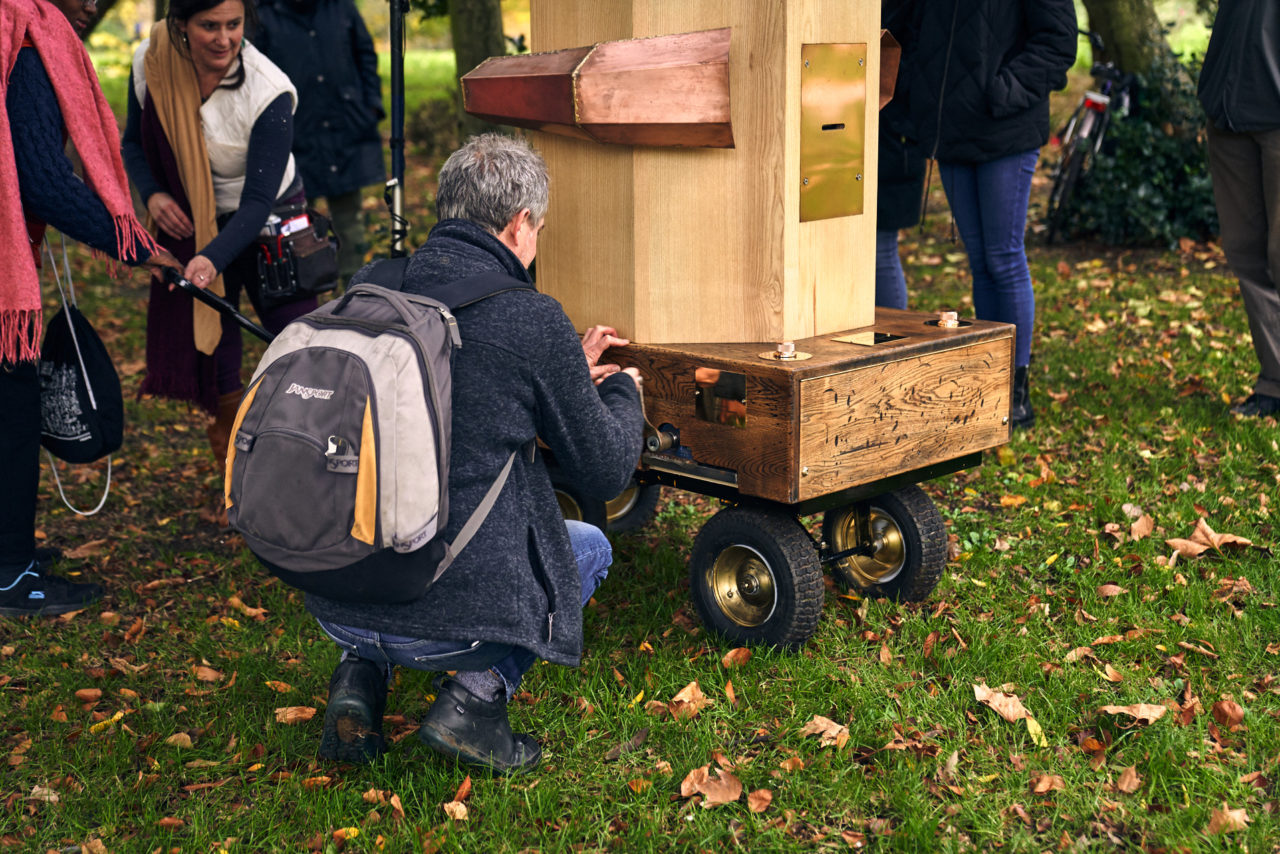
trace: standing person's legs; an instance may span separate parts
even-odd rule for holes
[[[1219,215],[1222,245],[1233,273],[1237,275],[1260,368],[1253,393],[1269,398],[1280,398],[1280,279],[1280,130],[1253,134],[1235,134],[1209,127],[1209,158],[1216,207]]]
[[[27,362],[15,365],[0,363],[0,441],[5,449],[5,486],[0,491],[0,615],[61,614],[87,606],[101,597],[103,589],[97,584],[74,584],[58,577],[41,573],[35,561],[35,524],[39,474],[40,432],[41,421],[39,380],[35,363]]]
[[[968,256],[972,282],[972,293],[975,316],[980,319],[993,319],[998,305],[994,283],[988,270],[976,167],[971,164],[939,162],[939,173],[957,229]]]
[[[364,266],[364,260],[367,249],[365,219],[362,204],[362,191],[358,189],[350,192],[326,197],[333,229],[340,242],[338,261],[340,283],[344,286],[356,272]]]
[[[1039,152],[1032,150],[978,165],[976,175],[983,232],[983,245],[996,299],[995,313],[990,319],[1016,324],[1015,368],[1029,365],[1035,313],[1035,296],[1025,250],[1026,221],[1031,182]]]
[[[895,228],[886,230],[877,230],[876,237],[875,306],[899,309],[907,309],[907,290],[899,253],[898,232]]]

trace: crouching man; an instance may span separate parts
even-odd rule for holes
[[[320,753],[324,758],[365,762],[383,750],[381,720],[392,666],[457,673],[436,679],[437,697],[421,724],[420,738],[441,754],[501,773],[530,770],[540,761],[541,747],[531,735],[512,733],[506,709],[523,675],[538,658],[576,667],[582,648],[581,609],[604,578],[611,560],[610,544],[598,528],[562,519],[542,458],[521,452],[489,515],[457,559],[420,600],[401,605],[355,605],[309,595],[306,606],[344,653],[331,679]],[[539,437],[585,494],[607,500],[627,485],[641,452],[642,425],[637,372],[595,363],[607,346],[626,344],[607,327],[594,327],[582,341],[555,299],[527,289],[513,289],[457,310],[462,345],[453,358],[453,422],[446,539],[452,541],[513,451],[530,448]],[[527,284],[548,202],[548,179],[544,160],[524,142],[494,133],[470,139],[441,168],[437,201],[438,223],[407,265],[403,291],[422,295],[464,278],[497,271]]]

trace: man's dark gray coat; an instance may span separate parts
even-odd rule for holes
[[[510,455],[538,437],[550,448],[563,472],[588,496],[609,500],[627,486],[641,452],[643,422],[638,392],[630,376],[616,374],[594,387],[575,328],[554,298],[529,290],[517,290],[493,296],[456,312],[463,346],[456,352],[453,370],[453,422],[447,538],[453,539]],[[524,647],[557,664],[577,665],[581,654],[580,580],[563,520],[543,460],[519,454],[509,479],[483,526],[449,569],[420,600],[402,605],[356,606],[308,595],[307,607],[317,618],[409,638],[500,642]],[[407,265],[404,291],[431,297],[433,288],[485,272],[502,272],[527,283],[529,276],[520,261],[499,240],[468,221],[446,220],[438,224]]]

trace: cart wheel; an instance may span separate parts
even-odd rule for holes
[[[770,644],[788,648],[800,648],[815,632],[823,605],[824,591],[821,567],[813,542],[795,517],[779,509],[740,506],[723,509],[704,525],[695,539],[690,562],[691,595],[705,626],[733,642]]]
[[[832,564],[837,577],[846,587],[858,590],[869,596],[894,598],[900,601],[921,601],[928,597],[938,582],[946,563],[947,541],[944,523],[934,503],[920,487],[913,485],[857,504],[828,511],[823,518],[823,539],[830,553],[838,553],[862,546],[866,553],[847,556]]]
[[[558,468],[550,468],[551,481],[562,516],[567,520],[583,521],[605,531],[607,524],[606,502],[582,495],[575,485],[562,477]]]
[[[660,496],[661,487],[656,484],[640,485],[633,479],[625,490],[613,500],[606,502],[607,528],[608,532],[623,533],[643,527],[652,519]]]

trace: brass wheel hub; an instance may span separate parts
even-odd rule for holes
[[[873,506],[868,509],[870,542],[862,542],[859,537],[859,512],[853,508],[844,509],[832,527],[830,550],[835,553],[859,547],[869,547],[871,553],[850,555],[833,565],[849,584],[863,589],[890,582],[900,574],[906,564],[906,549],[901,530],[893,518],[878,507]]]
[[[764,557],[753,548],[743,545],[731,545],[721,551],[707,572],[708,586],[719,611],[739,626],[753,628],[765,624],[774,613],[777,603],[777,592],[773,573]]]
[[[633,483],[616,497],[606,503],[606,518],[612,522],[622,517],[637,505],[641,488]]]
[[[555,495],[562,517],[567,520],[582,521],[584,516],[582,508],[568,493],[557,489]]]

